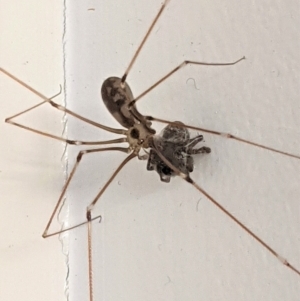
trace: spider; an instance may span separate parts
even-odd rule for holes
[[[169,182],[173,176],[179,176],[192,185],[250,234],[255,239],[261,242],[251,231],[216,202],[216,200],[194,181],[192,174],[194,165],[193,162],[193,155],[204,153],[210,153],[210,148],[206,146],[196,147],[197,143],[202,141],[203,135],[198,134],[194,139],[190,137],[189,129],[193,129],[201,132],[206,132],[236,140],[285,155],[299,159],[299,156],[276,150],[257,143],[248,141],[235,136],[188,125],[177,121],[171,122],[163,119],[150,116],[144,116],[137,110],[137,106],[141,98],[178,70],[187,64],[214,65],[233,65],[244,59],[244,58],[231,63],[206,63],[194,61],[186,61],[178,66],[139,96],[134,98],[126,79],[135,59],[143,45],[143,42],[140,47],[125,73],[122,77],[110,77],[103,83],[101,91],[102,97],[106,106],[112,115],[125,129],[114,129],[92,121],[85,118],[57,104],[51,99],[40,95],[46,103],[50,103],[55,108],[60,110],[91,124],[114,133],[124,135],[124,137],[115,139],[109,142],[105,141],[86,142],[70,140],[65,140],[65,143],[79,145],[97,145],[111,143],[120,143],[129,142],[129,148],[112,147],[104,148],[104,150],[109,150],[125,152],[131,153],[123,162],[96,197],[87,209],[87,217],[89,228],[88,236],[89,238],[89,246],[88,251],[92,249],[91,244],[92,236],[90,228],[92,220],[100,217],[92,217],[92,209],[107,187],[113,180],[115,176],[128,161],[136,157],[142,160],[144,159],[148,161],[147,166],[147,170],[156,170],[160,179],[164,182]],[[80,151],[77,157],[75,166],[69,177],[57,206],[50,220],[50,224],[64,195],[65,188],[67,188],[72,178],[79,163],[86,154],[103,151],[103,149],[93,149]],[[294,271],[299,274],[297,268],[292,266],[267,245],[262,244],[264,247]],[[156,121],[167,124],[161,135],[157,135],[151,124]],[[89,272],[90,300],[92,300],[93,284],[93,278]],[[92,271],[92,254],[90,251],[89,255],[90,271]],[[5,121],[21,126],[11,119],[17,116],[12,116]],[[18,79],[3,69],[0,70],[17,81]],[[158,15],[159,16],[169,1],[165,1]],[[43,236],[48,237],[48,225]],[[37,130],[33,130],[37,133],[44,135],[49,135]],[[140,156],[139,151],[145,148],[145,153]],[[50,137],[60,140],[64,139],[50,135]],[[152,29],[157,19],[155,19],[150,28]],[[27,86],[33,93],[38,92]],[[25,83],[19,81],[19,83],[25,86]]]

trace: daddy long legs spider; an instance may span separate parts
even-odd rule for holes
[[[145,103],[151,101],[152,103],[151,105],[153,106],[153,101],[151,96],[151,99],[145,99],[141,101],[141,104],[138,104],[139,110],[142,112],[148,112],[144,109],[139,109],[144,105],[142,105],[145,101]],[[252,199],[250,194],[250,196],[245,196],[245,190],[242,190],[241,188],[240,193],[243,193],[236,198],[238,199],[242,197],[245,198],[251,197],[250,198],[249,200],[253,201],[253,193],[252,195]],[[177,87],[173,88],[173,86],[172,85],[172,89],[176,89],[176,95],[175,92],[171,96],[171,98],[175,98],[175,94],[177,100],[177,97],[181,99],[184,99],[184,97],[178,97],[179,93]],[[205,281],[200,281],[199,278],[195,277],[197,278],[193,278],[195,282],[196,281],[198,284],[198,281],[201,282],[201,286],[205,287],[206,289],[207,285],[207,283],[205,286]],[[217,185],[217,189],[224,193],[228,188],[225,188],[223,191],[223,184],[224,186],[228,185],[227,181],[225,185],[225,183],[222,183],[222,189]],[[225,75],[225,71],[227,75],[227,71],[232,68],[224,68],[224,70],[219,70],[223,68],[218,68],[217,72],[220,73],[220,72],[223,73],[224,71],[224,77]],[[119,287],[120,291],[124,284],[127,283],[128,279],[125,281],[124,279],[124,283],[122,286],[119,281],[118,283],[119,283],[117,288],[118,289],[114,288],[115,292],[117,292]],[[111,271],[108,273],[115,276],[116,270],[112,269],[115,267],[111,267],[111,265],[109,270]],[[194,70],[193,71],[197,68],[193,67],[193,69],[187,67],[185,68],[189,70],[184,72],[184,73],[187,72],[189,78],[191,76],[190,74],[190,70]],[[170,282],[172,285],[174,277],[169,276],[169,278],[165,277],[165,274],[164,276],[165,278],[163,279],[166,279],[166,283],[168,283],[168,279],[170,278]],[[262,152],[255,151],[254,150],[252,154],[255,154],[255,158],[257,162],[257,160],[256,156]],[[144,187],[139,189],[143,190],[143,194],[145,194],[145,190],[146,190],[147,194],[149,194],[149,190],[147,191],[147,189],[143,186]],[[206,144],[212,147],[213,151],[214,152],[216,152],[216,150],[214,146],[213,148],[211,144],[212,143],[207,142]],[[248,145],[248,148],[242,148],[244,153],[246,150],[251,153],[252,151],[249,150],[250,147]],[[230,169],[233,168],[233,165],[231,161],[230,166],[228,162],[228,164],[226,167]],[[170,200],[170,198],[168,198],[166,192],[165,195],[161,198],[168,200]],[[191,280],[190,277],[186,277],[188,278],[184,280],[190,283]],[[221,142],[222,145],[226,144],[225,143],[229,144],[229,142],[225,139],[223,139],[227,142]],[[179,296],[181,292],[182,296],[183,299],[184,293],[182,288],[181,291],[179,294]],[[167,106],[163,106],[164,110],[163,109],[163,113],[165,113]],[[147,219],[144,219],[145,224],[149,224],[149,217],[148,219],[148,223],[147,223]],[[106,226],[103,225],[105,224],[102,224],[103,227],[108,227],[109,221],[107,221]],[[199,68],[202,69],[203,74],[208,72],[207,70],[203,70],[203,68]],[[233,192],[231,190],[231,194],[229,198],[228,196],[229,199],[233,198],[232,195]],[[185,106],[184,105],[184,110],[186,111],[189,109]],[[167,189],[172,189],[174,190],[174,186],[171,188],[172,187],[167,187]],[[171,80],[171,77],[168,81],[168,83],[172,82],[173,78]],[[203,85],[203,81],[199,81],[201,84],[201,89]],[[121,268],[122,271],[122,266],[118,265],[116,268]],[[217,115],[218,117],[218,119],[222,119],[223,115],[221,117]],[[105,217],[107,220],[107,217],[108,213],[105,213]],[[122,253],[118,256],[123,256],[126,254]],[[125,292],[123,298],[130,298],[125,296],[126,295]],[[73,90],[72,90],[74,94],[79,93]],[[176,193],[173,192],[173,200],[174,198],[174,194],[176,197]],[[114,74],[111,70],[108,74]],[[201,112],[204,110],[200,109],[202,110],[197,110],[197,112]],[[193,117],[195,121],[197,117],[199,115],[196,115],[196,117]],[[177,118],[173,120],[182,120],[182,117],[181,119]],[[218,275],[218,279],[222,279],[222,277]],[[189,194],[191,193],[190,190],[192,189],[188,188]],[[125,221],[127,220],[128,222],[128,214],[127,217],[126,216]],[[180,253],[176,253],[178,254],[177,259],[179,258]],[[231,69],[238,69],[237,66],[233,68]],[[179,220],[175,220],[173,216],[173,221],[174,219],[176,223]],[[161,26],[163,26],[163,21],[161,21]],[[193,268],[188,265],[186,265],[190,267],[193,272]],[[232,152],[231,148],[230,147],[231,156],[233,151]],[[206,180],[201,178],[201,181],[205,181]],[[186,194],[183,193],[182,195],[186,197]],[[276,156],[276,162],[278,162],[279,158],[278,160]],[[192,176],[193,178],[195,177],[193,172]],[[186,81],[186,77],[184,81],[183,80],[184,84]],[[178,83],[180,83],[181,81],[182,80],[178,80]],[[207,135],[205,135],[205,138],[208,139]],[[216,71],[212,71],[213,73],[214,75]],[[178,77],[182,78],[182,74]],[[179,235],[179,237],[185,236],[183,235]],[[198,215],[197,219],[201,218]],[[226,89],[225,95],[227,93],[228,93]],[[194,110],[195,110],[194,103],[193,104]],[[184,120],[183,121],[186,123],[189,123]],[[200,167],[198,167],[199,172],[200,171]],[[124,184],[120,186],[123,188]],[[115,215],[119,217],[120,220],[120,216],[118,216],[118,214]],[[197,228],[199,226],[195,226],[195,223],[194,226],[195,227]],[[187,255],[182,255],[183,257],[183,258]],[[153,256],[153,258],[158,258],[155,256]],[[179,60],[176,60],[176,65],[178,61]],[[147,240],[147,237],[144,238],[142,238]],[[187,270],[183,269],[185,272],[186,274],[186,271]],[[172,66],[173,68],[175,64],[173,64]],[[194,74],[195,73],[193,73],[193,77],[195,77]],[[133,74],[129,75],[133,77]],[[134,91],[134,90],[131,85],[132,90]],[[153,92],[154,93],[156,93],[154,89]],[[187,114],[183,114],[187,116],[189,115]],[[227,132],[223,130],[223,128],[222,127],[222,131]],[[78,197],[82,199],[82,196]],[[186,285],[182,285],[182,286],[186,287]],[[106,295],[111,295],[107,293],[106,293]],[[158,88],[155,90],[160,89],[162,88]],[[181,114],[182,116],[182,112],[179,111]],[[226,174],[227,175],[228,173],[228,169]],[[144,52],[144,48],[143,50],[142,54]],[[233,147],[238,147],[234,144],[235,146]],[[109,200],[109,195],[107,197]],[[138,205],[134,202],[135,204],[133,205]],[[188,230],[186,230],[187,232],[185,233],[188,233]],[[108,274],[108,279],[110,278]],[[181,285],[180,285],[177,287],[181,287]],[[180,71],[181,74],[183,71]],[[248,156],[245,157],[248,159]],[[235,187],[236,187],[236,185],[232,186]],[[198,75],[198,71],[196,71],[197,73]],[[233,71],[229,71],[229,73],[231,72]],[[198,104],[195,105],[196,106],[198,106]],[[102,124],[102,120],[101,118],[101,122]],[[271,154],[271,158],[273,158],[272,156]],[[147,184],[149,185],[149,181]],[[179,182],[175,182],[178,183],[179,186]],[[124,201],[123,199],[120,201]],[[155,201],[154,199],[154,201],[152,200],[154,203]],[[152,226],[153,226],[152,222],[151,225]],[[179,231],[183,231],[182,229]],[[261,267],[259,270],[261,271]],[[244,290],[245,290],[244,286],[243,289]],[[159,26],[156,27],[160,28]],[[150,38],[149,43],[151,40]],[[195,93],[194,89],[193,92]],[[204,172],[202,169],[203,173],[204,173],[205,169]],[[253,185],[255,185],[251,183],[253,182],[250,183]],[[218,245],[216,246],[219,246],[219,242]],[[153,37],[153,36],[154,35],[150,36]],[[148,45],[149,44],[145,45],[148,46]],[[247,52],[246,52],[247,54],[249,53]],[[136,65],[135,68],[137,68]],[[168,71],[168,69],[165,70]],[[75,82],[78,83],[78,81]],[[169,91],[168,91],[169,93],[171,92]],[[195,97],[194,94],[193,97]],[[199,108],[201,108],[200,105]],[[219,155],[221,154],[219,153],[218,153]],[[250,157],[252,156],[250,155],[249,155]],[[218,178],[219,180],[221,179],[219,178]],[[175,180],[178,181],[178,180],[179,179]],[[243,188],[245,188],[244,185]],[[214,188],[215,190],[216,188],[216,187]],[[220,197],[217,198],[220,199]],[[157,217],[158,216],[154,217],[157,218]],[[150,221],[152,221],[151,218]],[[99,231],[99,230],[100,229],[96,230]],[[111,238],[112,240],[114,239],[112,238]],[[101,254],[101,252],[98,253]],[[241,252],[237,253],[240,254],[240,253]],[[176,257],[177,256],[173,257],[176,258]],[[148,256],[147,259],[149,259]],[[209,262],[210,261],[206,262],[209,263]],[[152,276],[156,277],[153,275],[152,275]],[[160,29],[159,32],[161,31]],[[147,48],[146,46],[145,49]],[[134,68],[133,71],[134,73]],[[214,85],[213,88],[215,85],[214,83]],[[216,116],[215,114],[214,117]],[[214,139],[213,140],[215,143]],[[236,160],[238,161],[237,158]],[[223,176],[224,178],[224,173]],[[250,182],[245,182],[248,183]],[[122,196],[123,198],[123,193]],[[152,197],[153,199],[153,194]],[[172,197],[171,200],[172,202]],[[162,202],[161,200],[160,203]],[[181,226],[182,228],[182,223]],[[162,226],[161,224],[160,227]],[[185,247],[186,249],[186,244]],[[160,248],[161,250],[161,245]],[[142,266],[144,265],[139,265]],[[166,288],[169,289],[171,288]],[[127,295],[129,296],[128,293]],[[174,61],[175,62],[175,58]],[[178,85],[180,84],[176,84]],[[155,95],[157,94],[153,94]],[[241,130],[240,132],[242,132]],[[255,137],[254,135],[253,137]],[[228,155],[227,153],[226,155]],[[207,160],[206,158],[205,160]],[[266,160],[265,158],[264,160]],[[200,175],[199,173],[198,175]],[[223,179],[222,181],[224,181]],[[111,189],[113,189],[112,187]],[[107,193],[109,193],[108,191]],[[103,209],[102,207],[101,209]],[[187,226],[186,224],[185,226]],[[157,228],[156,230],[158,230]],[[117,230],[116,232],[118,232]],[[124,235],[123,233],[122,235]],[[174,243],[173,241],[172,243]],[[199,255],[198,253],[197,255]],[[195,270],[194,272],[196,272]],[[82,274],[84,274],[83,272]],[[121,272],[120,274],[122,274]],[[251,289],[253,290],[253,288]],[[237,291],[239,291],[238,289]],[[253,293],[253,291],[251,292]],[[211,296],[210,294],[209,296]],[[250,294],[249,296],[251,296]],[[113,298],[112,296],[111,298]],[[155,29],[154,30],[155,32]],[[240,69],[240,66],[239,67]],[[154,78],[155,80],[155,77]],[[138,96],[138,93],[137,94]],[[155,99],[155,96],[154,97]],[[240,96],[239,97],[240,99]],[[211,103],[211,100],[210,101]],[[243,104],[244,106],[244,103]],[[156,115],[157,117],[157,114]],[[202,123],[202,120],[201,121]],[[128,173],[128,170],[127,171]],[[247,191],[248,193],[248,190]],[[222,194],[221,195],[222,197]],[[150,198],[151,200],[151,197]],[[190,200],[190,197],[189,198]],[[202,198],[203,200],[203,197]],[[198,199],[197,200],[198,202]],[[103,213],[103,210],[102,211]],[[116,224],[116,221],[115,222]],[[206,230],[207,232],[207,229]],[[196,235],[195,236],[196,238]],[[173,238],[174,240],[174,237]],[[212,237],[211,238],[212,240]],[[149,272],[149,269],[148,270]],[[147,276],[148,278],[148,275]],[[177,276],[178,278],[178,275]],[[129,278],[130,280],[130,277]],[[109,289],[108,290],[109,292]]]

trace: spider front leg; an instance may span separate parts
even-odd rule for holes
[[[203,141],[203,135],[197,135],[197,136],[191,139],[190,140],[185,150],[186,153],[190,155],[200,154],[209,153],[211,152],[211,149],[209,147],[203,146],[197,149],[194,149],[194,148],[199,142]]]

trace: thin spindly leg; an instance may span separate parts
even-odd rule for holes
[[[229,66],[234,65],[245,59],[245,56],[236,61],[227,63],[214,63],[202,62],[186,60],[179,65],[167,74],[164,76],[154,84],[147,89],[138,96],[133,100],[132,100],[128,106],[129,106],[129,109],[139,100],[156,87],[163,82],[173,74],[182,68],[189,64],[197,65],[212,66]]]
[[[33,129],[27,128],[24,126],[22,126],[11,121],[12,119],[25,113],[36,108],[37,107],[45,103],[49,104],[55,108],[72,116],[80,120],[98,128],[100,128],[109,132],[117,134],[126,135],[127,131],[123,129],[114,129],[93,121],[78,114],[54,102],[52,99],[45,96],[33,88],[28,85],[24,82],[7,71],[2,68],[0,68],[1,73],[2,72],[36,95],[43,99],[43,102],[40,103],[32,107],[21,112],[10,117],[5,120],[8,123],[10,123],[29,130],[33,131]],[[60,93],[52,97],[53,98],[60,94]],[[42,133],[37,131],[37,133],[41,134]],[[52,137],[55,139],[57,138]]]
[[[156,16],[152,22],[147,32],[137,50],[134,55],[121,80],[121,84],[122,86],[125,82],[129,72],[133,65],[136,59],[145,43],[149,36],[154,26],[161,15],[166,6],[170,0],[165,0]]]
[[[93,297],[93,268],[92,261],[93,263],[92,256],[92,225],[91,221],[96,219],[91,217],[91,212],[97,202],[111,183],[116,176],[121,170],[129,161],[137,156],[137,154],[133,152],[131,154],[127,156],[123,162],[122,162],[109,179],[97,195],[92,202],[87,208],[88,231],[88,251],[89,281],[89,291],[90,301],[94,300]]]
[[[242,138],[233,135],[229,133],[225,133],[213,130],[206,129],[189,125],[183,124],[178,124],[178,123],[163,119],[150,116],[147,116],[146,119],[150,121],[154,121],[166,124],[171,124],[198,131],[205,132],[211,134],[216,135],[230,139],[231,139],[250,145],[257,147],[274,152],[287,156],[298,159],[300,159],[300,156],[289,153],[273,148]]]
[[[59,234],[66,231],[76,228],[91,221],[95,219],[100,218],[100,216],[98,216],[92,219],[88,219],[88,221],[83,222],[59,231],[48,233],[50,227],[54,217],[57,213],[58,210],[62,203],[63,198],[70,183],[74,175],[81,160],[84,155],[97,152],[110,151],[120,151],[125,153],[129,153],[130,149],[126,148],[116,147],[109,147],[107,148],[106,148],[82,150],[78,153],[75,164],[63,188],[55,207],[52,213],[46,226],[42,236],[45,238],[48,237]],[[117,170],[120,170],[124,165],[122,162],[121,164]],[[107,188],[108,184],[107,182],[104,186],[104,190]],[[111,181],[112,180],[107,181],[110,183]]]
[[[274,256],[283,264],[289,268],[299,276],[300,276],[300,271],[295,267],[289,263],[287,259],[280,255],[265,242],[247,227],[238,219],[226,209],[218,202],[203,189],[191,179],[189,175],[185,174],[182,172],[168,161],[159,150],[158,146],[154,138],[153,141],[153,148],[156,152],[162,161],[170,168],[179,176],[188,183],[192,185],[201,193],[213,204],[217,207],[234,222],[251,236],[255,240],[263,247]]]
[[[70,145],[101,145],[117,143],[122,143],[127,142],[127,138],[125,137],[111,140],[103,141],[90,141],[74,140],[68,139],[58,136],[42,131],[32,128],[16,122],[12,121],[11,118],[7,118],[5,121],[8,123],[13,125],[24,129],[40,135],[64,142]]]

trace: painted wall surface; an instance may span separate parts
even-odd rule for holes
[[[184,60],[212,62],[232,62],[245,55],[247,59],[232,67],[186,66],[140,100],[137,105],[141,113],[235,135],[271,147],[299,155],[300,108],[299,103],[299,6],[298,1],[228,1],[171,0],[152,33],[127,79],[136,97]],[[170,184],[161,183],[157,174],[146,170],[146,162],[134,160],[123,169],[102,197],[93,215],[102,214],[102,223],[93,223],[94,285],[95,300],[298,300],[300,290],[299,277],[283,265],[193,188],[179,178],[173,178]],[[87,230],[84,226],[65,234],[62,242],[56,237],[43,240],[41,235],[60,193],[67,173],[73,167],[78,151],[87,147],[64,147],[63,143],[36,135],[3,123],[4,119],[39,102],[38,98],[1,73],[0,82],[1,145],[0,149],[1,221],[1,243],[0,300],[72,300],[88,301]],[[101,0],[44,4],[39,1],[1,1],[1,12],[0,65],[45,95],[50,97],[59,91],[59,84],[65,88],[57,100],[79,114],[110,127],[121,127],[109,114],[101,100],[100,90],[102,82],[110,76],[122,76],[161,4],[161,0],[102,1]],[[205,145],[211,147],[212,154],[195,159],[195,171],[190,175],[197,183],[262,239],[299,269],[300,255],[299,227],[300,161],[224,138],[205,134]],[[85,210],[109,177],[125,157],[122,153],[104,153],[85,156],[67,193],[67,201],[59,220],[71,225],[85,221]],[[115,139],[116,136],[85,124],[46,107],[21,119],[40,129],[70,138],[89,141]],[[154,124],[159,133],[163,126]],[[55,218],[54,228],[60,227]]]

